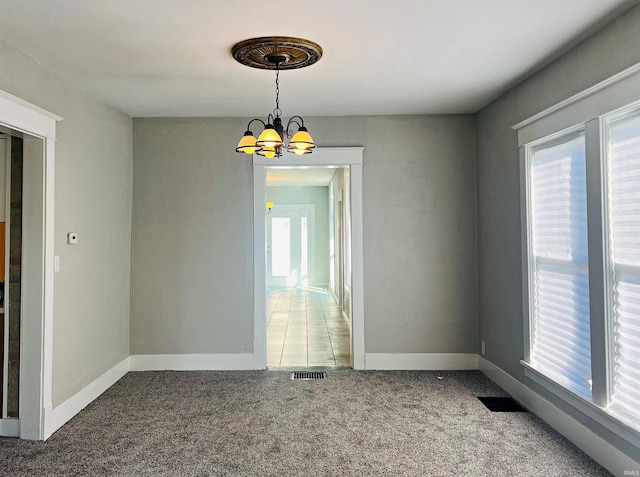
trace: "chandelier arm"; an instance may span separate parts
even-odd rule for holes
[[[290,126],[292,123],[297,125],[299,127],[297,128],[304,127],[304,122],[302,117],[298,116],[294,116],[290,118],[287,124],[286,130],[289,131]],[[300,120],[300,122],[297,121],[296,118]]]
[[[263,126],[264,128],[266,125],[266,123],[260,119],[259,118],[255,118],[251,120],[250,120],[247,127],[247,130],[251,130],[250,129],[251,124],[255,121],[259,121]]]

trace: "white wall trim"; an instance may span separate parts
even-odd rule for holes
[[[349,317],[343,309],[341,312],[341,315],[346,325],[349,327],[350,331],[352,331],[351,329],[352,325]]]
[[[478,360],[478,367],[480,371],[520,402],[528,409],[546,422],[572,442],[597,462],[615,475],[624,475],[624,471],[640,470],[640,463],[635,461],[594,433],[590,429],[559,409],[541,396],[495,365],[479,355]]]
[[[57,121],[61,121],[62,118],[39,107],[21,99],[4,91],[0,90],[0,118],[1,123],[13,129],[43,138],[48,138],[55,139],[55,125]]]
[[[552,106],[516,124],[512,126],[512,130],[517,130],[535,122],[536,121],[581,100],[622,80],[640,71],[640,62],[590,87]]]
[[[568,101],[561,102],[554,106],[552,111],[548,111],[532,122],[517,129],[518,145],[523,146],[550,136],[556,133],[588,122],[593,119],[601,117],[619,109],[640,103],[638,92],[640,88],[640,64],[639,64],[592,87],[573,97]]]
[[[256,366],[256,359],[254,354],[157,354],[155,355],[134,355],[130,356],[131,361],[130,366],[130,371],[153,371],[174,370],[181,371],[204,370],[248,370],[263,369]]]
[[[266,166],[274,167],[285,166],[289,167],[330,166],[349,166],[351,174],[352,264],[352,351],[354,369],[366,369],[365,349],[363,244],[362,179],[363,147],[348,147],[344,148],[317,148],[311,155],[300,156],[285,153],[281,158],[271,159],[253,154],[254,248],[254,356],[255,361],[253,369],[266,369],[266,241],[265,212],[264,205],[266,201]]]
[[[130,366],[130,358],[127,357],[85,387],[80,391],[50,411],[51,418],[47,423],[45,430],[45,440],[70,420],[124,376],[128,373]]]
[[[284,151],[282,157],[269,159],[267,157],[254,154],[252,163],[255,165],[262,165],[270,167],[310,166],[308,167],[324,166],[362,164],[362,160],[364,147],[324,147],[315,149],[312,154],[301,156]],[[336,162],[336,158],[339,158],[339,163]]]
[[[5,418],[0,420],[0,436],[5,437],[20,437],[20,423],[19,419],[13,418]]]
[[[375,370],[474,370],[478,369],[477,354],[448,353],[366,353],[366,369]]]
[[[253,252],[254,258],[254,291],[253,295],[254,319],[254,368],[259,369],[266,369],[267,357],[267,321],[266,314],[267,307],[266,302],[267,274],[266,241],[266,219],[265,212],[266,190],[266,166],[253,163],[253,206],[254,223],[253,230],[254,234],[253,241],[254,248]],[[254,161],[261,156],[253,155]]]
[[[352,346],[352,360],[354,369],[367,369],[367,361],[365,347],[364,280],[364,236],[363,213],[363,164],[351,164],[350,168],[351,206],[351,270],[352,274],[351,289],[351,324]],[[363,159],[363,151],[361,148],[357,153],[360,163]]]
[[[23,303],[28,293],[29,314],[27,318],[24,308],[21,328],[20,423],[20,437],[26,439],[44,439],[50,416],[52,390],[53,336],[53,316],[54,282],[53,278],[55,177],[54,173],[56,125],[62,118],[6,92],[0,90],[0,124],[43,140],[41,145],[36,148],[39,164],[33,164],[32,189],[37,183],[38,191],[32,190],[33,207],[30,213],[35,215],[29,218],[33,224],[40,224],[34,228],[41,237],[32,237],[33,247],[27,253],[33,267],[28,278],[23,278],[23,290],[25,285],[30,289],[23,294]]]

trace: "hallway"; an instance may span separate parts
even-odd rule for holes
[[[342,317],[338,306],[329,292],[323,289],[279,288],[268,289],[267,306],[267,367],[308,366],[350,366],[350,336],[348,326]]]

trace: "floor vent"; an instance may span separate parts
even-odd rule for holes
[[[297,371],[291,373],[291,380],[322,380],[327,379],[327,373],[323,371],[320,372],[316,371]]]
[[[510,397],[477,397],[491,412],[527,412],[527,410],[516,401]]]

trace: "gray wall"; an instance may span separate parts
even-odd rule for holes
[[[363,173],[364,224],[365,320],[366,352],[388,353],[475,352],[477,340],[476,295],[475,117],[463,116],[421,116],[305,118],[311,133],[321,146],[365,146]],[[252,353],[253,346],[252,168],[249,157],[233,152],[247,119],[234,118],[180,119],[134,118],[134,196],[133,215],[131,353]]]
[[[314,269],[315,273],[315,281],[311,285],[325,286],[329,284],[329,209],[328,186],[308,186],[306,187],[267,187],[267,199],[276,205],[299,204],[311,204],[315,205],[314,231],[315,253]]]
[[[519,362],[523,357],[523,330],[519,177],[518,154],[516,133],[510,129],[512,125],[587,88],[640,61],[640,7],[635,7],[482,110],[477,116],[478,158],[478,223],[479,339],[486,342],[486,358],[518,379],[523,381],[523,369]],[[536,389],[562,407],[567,408],[542,390]],[[613,443],[615,439],[603,431],[599,432]],[[600,427],[590,421],[589,425],[595,429]],[[584,421],[584,416],[575,416]]]
[[[57,126],[55,177],[55,254],[61,256],[61,271],[55,275],[54,289],[53,374],[53,406],[57,406],[127,356],[129,351],[130,271],[132,159],[132,122],[128,116],[104,104],[92,95],[70,83],[60,79],[40,64],[5,43],[0,42],[0,88],[64,118]],[[72,246],[66,245],[66,232],[79,232],[79,244]]]

